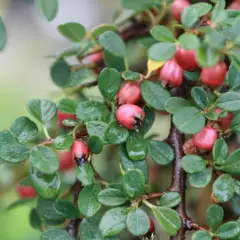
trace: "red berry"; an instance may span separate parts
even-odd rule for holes
[[[240,10],[240,0],[236,0],[232,2],[227,8],[227,9]]]
[[[72,157],[72,153],[69,151],[60,151],[58,152],[59,164],[60,166],[59,167],[60,171],[69,170],[67,169],[71,169],[76,166],[75,165]]]
[[[174,59],[171,60],[167,61],[164,65],[160,71],[160,80],[165,82],[169,84],[175,86],[180,86],[183,80],[183,70]]]
[[[37,196],[37,195],[34,188],[31,186],[20,186],[19,183],[16,187],[16,190],[20,198],[24,199],[29,198],[33,198]]]
[[[71,151],[72,155],[72,159],[74,159],[77,163],[77,165],[81,165],[81,164],[86,162],[89,156],[89,150],[87,144],[86,145],[83,141],[79,140],[77,140],[73,143]]]
[[[185,8],[189,7],[191,4],[186,0],[174,0],[174,1],[171,5],[171,12],[175,19],[179,21],[181,20],[181,15]]]
[[[207,126],[206,126],[198,133],[193,136],[193,143],[198,149],[202,150],[206,150],[208,151],[212,149],[215,142],[216,142],[217,138],[218,137],[217,132],[214,128]]]
[[[195,69],[198,68],[198,64],[196,58],[196,54],[194,50],[186,50],[182,48],[178,47],[175,55],[175,59],[180,67],[187,71],[190,71]]]
[[[214,88],[219,86],[223,84],[225,80],[226,72],[227,74],[227,67],[225,63],[223,62],[219,62],[218,64],[213,67],[207,67],[203,68],[201,74],[200,78],[203,83],[210,87],[212,87]]]
[[[123,126],[128,129],[131,130],[137,129],[142,123],[145,117],[145,113],[144,112],[139,106],[131,104],[123,104],[117,109],[116,116],[117,121]]]
[[[149,221],[150,227],[149,228],[149,232],[154,233],[155,231],[155,226],[152,218],[150,217],[149,216]]]
[[[130,81],[125,83],[124,83],[120,89],[117,95],[118,103],[120,105],[128,103],[131,104],[136,104],[140,101],[141,97],[141,90],[139,86],[136,82],[132,81]]]
[[[226,131],[230,126],[233,119],[233,113],[229,112],[228,112],[226,116],[224,117],[217,118],[219,119],[217,121],[220,127],[223,131]],[[217,108],[215,111],[215,112],[218,116],[222,111],[221,109]]]
[[[89,56],[89,58],[88,58],[90,62],[96,64],[100,62],[101,60],[102,62],[103,57],[103,53],[102,52],[98,52],[96,53],[95,53]]]
[[[57,115],[58,125],[62,127],[67,127],[63,125],[63,121],[66,119],[69,119],[76,120],[76,115],[74,114],[65,113],[60,111],[57,111]]]

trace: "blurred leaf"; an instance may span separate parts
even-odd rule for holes
[[[238,149],[229,156],[224,163],[220,168],[222,170],[228,173],[233,174],[240,174],[240,149]]]
[[[229,222],[228,222],[219,227],[217,231],[216,232],[217,237],[221,239],[228,239],[233,238],[239,235],[240,231],[240,228],[236,222],[231,221]]]
[[[181,201],[181,197],[179,193],[177,192],[166,192],[168,193],[164,193],[162,197],[160,199],[160,206],[162,206],[172,208],[177,206]]]
[[[47,231],[42,233],[40,239],[41,240],[51,240],[55,239],[64,240],[74,240],[66,231],[59,229],[48,229]]]
[[[157,4],[159,4],[159,1],[157,0],[121,0],[121,3],[124,8],[130,9],[138,11],[142,11],[143,10],[151,7]]]
[[[71,114],[75,114],[76,109],[77,105],[77,104],[74,100],[65,98],[63,99],[61,99],[61,100],[58,104],[57,108],[62,112]]]
[[[194,27],[194,26],[197,22],[200,16],[199,15],[197,10],[193,8],[189,7],[185,8],[181,15],[181,22],[186,28],[190,28]]]
[[[97,38],[102,34],[107,31],[109,31],[118,32],[119,30],[117,26],[112,24],[101,24],[95,27],[91,30],[91,35],[93,38]]]
[[[207,94],[203,88],[201,87],[195,87],[191,89],[191,95],[197,106],[203,109],[204,109],[208,106],[209,102],[209,100]]]
[[[224,216],[224,212],[222,207],[215,204],[213,204],[209,206],[207,210],[207,222],[210,227],[210,228],[214,230],[215,229],[222,223]]]
[[[86,123],[87,133],[88,131],[89,136],[90,136],[94,135],[99,137],[103,142],[105,138],[105,132],[108,125],[104,122],[100,121],[90,121]]]
[[[73,143],[74,141],[72,135],[60,135],[55,138],[53,143],[55,148],[58,150],[62,150],[69,149]]]
[[[3,50],[6,44],[7,40],[7,36],[6,29],[5,25],[1,16],[0,17],[0,51]]]
[[[197,173],[189,174],[188,176],[189,182],[192,187],[199,188],[203,188],[208,185],[211,181],[212,177],[212,169],[205,169],[202,171]]]
[[[123,9],[119,15],[116,15],[118,16],[114,19],[114,23],[117,25],[119,25],[127,21],[134,16],[137,12],[129,9]]]
[[[104,144],[102,140],[97,136],[92,135],[92,137],[91,135],[88,139],[88,147],[91,153],[96,154],[98,154],[102,152]]]
[[[120,72],[123,72],[125,69],[124,59],[121,57],[116,56],[109,52],[105,50],[104,53],[104,61],[106,65],[110,68],[113,68]]]
[[[187,72],[189,71],[184,71],[184,77],[186,80],[194,82],[199,81],[200,77],[200,73],[199,71],[195,71]]]
[[[127,81],[130,80],[135,80],[139,79],[140,75],[138,72],[128,71],[126,71],[122,73],[122,78]]]
[[[233,64],[232,63],[230,67],[229,67],[227,79],[228,79],[229,85],[230,87],[233,91],[236,90],[240,89],[240,81],[239,83],[240,75],[240,71],[239,71],[235,68]]]
[[[213,149],[213,157],[214,161],[216,164],[220,164],[221,165],[225,163],[228,156],[228,146],[224,139],[223,138],[219,138],[215,143]]]
[[[57,199],[55,203],[54,204],[55,210],[66,219],[76,219],[80,217],[80,213],[77,207],[71,202],[67,200]]]
[[[216,65],[219,61],[220,60],[220,56],[219,52],[218,52],[214,49],[209,47],[209,46],[203,44],[198,48],[197,53],[197,61],[201,67],[212,67]]]
[[[231,123],[230,129],[231,128],[233,132],[239,132],[240,130],[240,113],[238,114],[236,114]]]
[[[152,28],[150,32],[151,34],[156,40],[164,42],[174,42],[175,40],[175,38],[172,32],[166,27],[161,25],[157,25]]]
[[[194,240],[212,240],[212,237],[209,232],[202,230],[194,232],[191,239]]]
[[[108,188],[103,190],[98,194],[98,201],[102,204],[108,206],[118,206],[124,204],[127,200],[127,199],[122,191],[117,189],[112,188]]]
[[[194,50],[198,49],[199,45],[200,45],[200,41],[198,37],[196,35],[189,33],[184,33],[186,34],[182,34],[179,38],[179,40],[178,38],[180,44],[183,49],[188,50]]]
[[[92,167],[89,163],[87,163],[83,165],[78,167],[77,170],[77,179],[81,182],[83,186],[89,185],[95,183],[95,175],[94,171]]]
[[[196,10],[199,17],[206,15],[207,13],[211,11],[212,7],[212,5],[211,4],[202,2],[203,3],[199,2],[201,3],[196,3],[191,5],[190,7],[191,9],[195,9]]]
[[[145,134],[149,131],[153,124],[155,119],[155,111],[151,108],[149,106],[145,106],[143,110],[144,110],[145,114],[145,118],[143,123],[140,127],[139,129],[139,133],[143,135]]]
[[[41,225],[42,223],[40,218],[35,208],[33,208],[30,213],[29,219],[31,227],[35,229],[41,230]]]
[[[165,103],[165,107],[166,111],[173,114],[182,107],[185,107],[190,105],[190,103],[186,100],[184,98],[178,97],[170,97]]]
[[[220,96],[218,100],[218,107],[219,107],[225,110],[230,111],[236,111],[240,110],[240,93],[236,92],[227,92]]]
[[[27,203],[31,202],[35,200],[35,198],[29,198],[25,199],[19,199],[15,201],[9,205],[8,204],[7,210],[11,210],[16,208],[25,204],[29,204]]]
[[[37,4],[43,14],[48,21],[52,21],[56,16],[58,11],[58,0],[36,0],[37,2]]]

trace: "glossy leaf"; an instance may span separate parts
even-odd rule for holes
[[[61,150],[69,149],[70,148],[74,141],[72,135],[60,135],[55,138],[53,143],[56,149]]]
[[[179,108],[185,107],[190,105],[190,103],[186,100],[184,98],[178,97],[170,97],[165,103],[165,107],[166,111],[173,114],[178,110],[179,110]]]
[[[65,240],[75,240],[67,233],[68,232],[60,229],[48,229],[47,231],[42,233],[40,239],[41,240],[50,240],[54,239]]]
[[[212,169],[205,169],[202,171],[197,173],[189,174],[188,179],[191,186],[197,188],[203,188],[208,185],[211,181],[212,177]]]
[[[225,110],[230,111],[236,111],[240,110],[240,93],[236,92],[227,92],[220,96],[218,102],[218,107],[219,107]]]
[[[90,136],[94,135],[99,137],[103,142],[105,138],[105,132],[108,125],[104,122],[100,121],[90,121],[86,123],[86,125],[87,131]]]
[[[181,201],[181,197],[179,193],[177,192],[168,192],[164,194],[163,195],[160,199],[160,206],[168,207],[173,208],[171,207],[176,207]]]
[[[102,34],[107,31],[109,31],[118,32],[119,30],[117,26],[112,24],[103,24],[99,25],[95,27],[91,30],[91,37],[96,38],[97,38]]]
[[[41,230],[41,225],[42,223],[40,218],[35,208],[33,208],[30,213],[29,220],[31,227],[35,229]]]
[[[227,158],[225,162],[221,168],[224,171],[231,174],[240,174],[240,149],[239,149],[234,152]]]
[[[58,0],[37,0],[37,4],[43,14],[48,21],[52,21],[56,16],[58,11]]]
[[[223,138],[219,138],[215,143],[213,149],[213,157],[214,161],[216,164],[220,164],[221,165],[225,163],[228,156],[228,146],[224,139]]]
[[[88,147],[91,153],[96,154],[98,154],[102,152],[104,144],[102,140],[97,136],[92,135],[92,136],[89,137],[88,142]]]
[[[239,235],[240,231],[240,228],[236,222],[231,221],[229,222],[228,222],[219,227],[217,231],[216,232],[217,237],[221,239],[228,239],[233,238]]]
[[[138,80],[140,78],[140,74],[137,72],[130,71],[126,71],[122,73],[122,78],[127,81],[132,80]]]
[[[61,215],[66,219],[76,219],[80,217],[80,213],[77,207],[71,202],[67,200],[58,199],[54,204],[54,207],[56,211],[57,212]]]
[[[127,199],[122,191],[117,189],[112,188],[108,188],[103,190],[98,194],[98,201],[102,204],[108,206],[118,206],[124,204],[127,200]]]
[[[203,88],[201,87],[195,87],[191,89],[191,95],[197,106],[201,108],[201,109],[205,109],[208,105],[209,104],[209,100],[207,94]]]
[[[212,237],[209,232],[203,230],[199,230],[199,231],[194,232],[192,236],[191,240],[212,240]]]
[[[125,66],[124,59],[122,57],[116,56],[109,52],[105,50],[104,53],[104,57],[103,55],[104,61],[104,62],[109,68],[113,68],[120,72],[123,72],[125,70]]]
[[[71,99],[63,98],[65,99],[63,99],[59,102],[57,107],[59,111],[60,110],[62,112],[71,114],[75,114],[77,106],[77,102]]]
[[[78,167],[77,170],[77,179],[81,182],[83,186],[89,185],[95,183],[95,175],[94,171],[92,167],[89,163],[87,163],[83,165]]]
[[[181,163],[184,170],[188,173],[195,173],[203,171],[206,167],[207,162],[204,159],[197,155],[187,155],[183,157]]]
[[[81,85],[81,83],[88,79],[91,75],[90,76],[90,71],[86,68],[82,68],[76,71],[71,72],[71,74],[69,78],[65,78],[65,81],[64,81],[62,86],[59,87],[62,87],[66,88],[73,87],[77,87]],[[67,72],[66,75],[67,77]]]
[[[172,32],[166,27],[161,25],[156,25],[158,26],[153,27],[150,32],[151,34],[156,40],[164,42],[174,42],[175,40],[175,38]]]
[[[222,207],[215,204],[213,204],[209,206],[207,210],[207,222],[210,227],[214,230],[215,229],[222,223],[224,216],[224,212]]]
[[[230,87],[233,90],[238,90],[240,87],[239,79],[240,77],[240,72],[233,66],[235,65],[232,65],[229,67],[227,79]]]
[[[154,122],[155,118],[155,111],[148,106],[145,106],[143,110],[144,110],[145,114],[145,118],[143,123],[140,127],[139,129],[139,133],[143,135],[148,132],[151,128]]]

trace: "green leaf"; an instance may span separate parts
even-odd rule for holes
[[[127,129],[122,127],[115,121],[112,121],[108,126],[105,133],[105,137],[107,141],[111,144],[118,144],[122,143],[126,141],[129,135],[129,133]]]
[[[216,232],[217,237],[221,239],[228,239],[233,238],[239,235],[240,231],[240,228],[236,222],[231,221],[229,222],[228,222],[219,227],[217,231]]]
[[[188,101],[183,98],[179,97],[170,97],[165,103],[165,107],[166,111],[173,114],[178,110],[179,110],[179,108],[188,106],[191,104]]]
[[[183,157],[181,163],[184,170],[188,173],[195,173],[203,171],[206,167],[207,162],[204,159],[197,155],[187,155]]]
[[[0,17],[0,51],[3,50],[6,44],[7,40],[7,36],[6,29],[5,25],[1,16]]]
[[[218,107],[219,107],[225,110],[230,111],[236,111],[240,110],[240,93],[236,92],[227,92],[220,96],[218,100]]]
[[[62,122],[62,123],[64,126],[72,128],[76,126],[78,123],[76,120],[70,119],[64,119]]]
[[[81,191],[79,195],[78,202],[78,204],[80,211],[84,216],[91,217],[97,213],[97,212],[101,207],[101,203],[99,203],[97,198],[99,193],[101,190],[101,189],[100,185],[96,184],[92,184],[84,187]]]
[[[87,163],[83,165],[78,167],[77,170],[77,179],[81,182],[83,186],[89,185],[95,183],[95,175],[94,171],[92,167],[89,163]]]
[[[240,113],[238,114],[236,114],[231,123],[230,129],[231,128],[233,132],[239,132],[240,130]]]
[[[70,114],[75,114],[77,106],[77,105],[76,101],[75,101],[71,99],[63,98],[65,99],[63,99],[59,102],[57,107],[59,111]]]
[[[148,8],[152,7],[154,5],[159,3],[159,1],[157,0],[121,0],[121,5],[125,8],[134,10],[139,11],[141,11]]]
[[[5,209],[9,211],[10,210],[14,209],[18,207],[29,203],[35,201],[35,198],[29,198],[25,199],[19,199],[15,201],[9,205],[7,205],[9,206]]]
[[[117,189],[112,188],[108,188],[103,190],[98,194],[98,201],[102,204],[108,206],[118,206],[124,204],[127,200],[127,199],[122,191]]]
[[[175,236],[180,228],[181,226],[181,219],[175,210],[165,207],[153,207],[152,210],[156,218],[159,222],[165,231],[171,236]]]
[[[194,3],[196,4],[192,4],[190,7],[191,9],[195,9],[197,12],[199,17],[206,15],[207,13],[211,11],[212,7],[212,5],[208,3]]]
[[[154,27],[150,30],[151,35],[156,39],[156,40],[164,42],[174,42],[175,40],[175,38],[172,32],[166,27],[161,25],[158,25]]]
[[[92,137],[91,135],[88,139],[88,145],[90,152],[94,154],[98,154],[102,152],[104,144],[102,140],[97,136],[92,135]]]
[[[171,163],[174,159],[175,155],[173,150],[171,146],[164,142],[159,141],[155,140],[152,140],[148,142],[148,148],[150,155],[155,162],[160,165],[167,165]]]
[[[189,182],[192,187],[199,188],[203,188],[208,185],[211,181],[212,177],[212,169],[205,169],[202,171],[197,173],[189,174],[188,176]]]
[[[58,31],[65,37],[71,41],[76,42],[81,42],[84,37],[86,33],[86,30],[83,25],[80,24],[75,22],[70,22],[58,26]]]
[[[207,45],[202,44],[198,49],[197,52],[197,60],[198,64],[202,67],[212,67],[216,65],[219,61],[220,60],[220,56],[219,52],[212,48],[211,48]]]
[[[42,233],[40,239],[41,240],[51,240],[55,239],[62,240],[74,240],[66,231],[59,229],[48,229],[47,231]]]
[[[123,177],[123,189],[124,191],[129,197],[134,199],[135,198],[139,196],[144,193],[145,178],[143,174],[140,170],[134,169],[136,170],[131,170],[124,174]],[[137,178],[137,182],[136,180]]]
[[[42,13],[48,21],[52,21],[56,16],[58,11],[58,0],[37,0],[37,4],[40,9]]]
[[[103,216],[100,222],[99,228],[101,232],[102,236],[107,237],[115,236],[116,235],[126,228],[126,222],[127,218],[126,211],[127,209],[123,207],[117,207],[119,208],[114,208],[110,210],[107,211]]]
[[[154,83],[150,81],[145,80],[141,85],[141,91],[143,99],[145,100],[147,104],[148,104],[152,107],[157,110],[164,110],[165,108],[165,102],[171,97],[169,92],[166,90],[159,84]]]
[[[5,131],[0,132],[0,155],[1,161],[11,163],[15,163],[20,162],[26,160],[29,156],[29,149],[22,145],[17,142],[14,138],[10,131],[5,130]]]
[[[41,225],[42,223],[40,218],[35,208],[33,208],[30,213],[29,220],[31,227],[35,229],[41,230]]]
[[[97,38],[102,34],[107,31],[118,32],[119,30],[117,26],[112,24],[102,24],[100,25],[99,25],[95,27],[91,30],[91,37],[93,38]]]
[[[121,85],[121,77],[120,73],[116,70],[112,68],[104,68],[101,72],[98,77],[98,85],[101,92],[104,97],[110,100],[114,99]]]
[[[101,118],[107,110],[107,108],[105,104],[104,103],[92,100],[88,100],[88,101],[83,102],[78,105],[76,111],[76,115],[78,119],[84,121],[88,121],[97,120]]]
[[[66,219],[76,219],[80,217],[80,213],[77,207],[71,202],[67,200],[57,199],[55,203],[54,204],[55,210]]]
[[[60,84],[60,87],[68,88],[71,87],[76,87],[80,86],[80,84],[86,80],[91,76],[89,70],[86,68],[82,68],[76,71],[71,72],[71,74],[69,78],[67,78],[67,77],[63,79],[63,83],[62,87]],[[68,73],[66,71],[66,77]]]
[[[31,139],[38,133],[38,129],[35,123],[28,118],[26,117],[19,117],[13,122],[10,128],[10,130],[13,135],[17,140],[20,143],[24,143]]]
[[[179,193],[177,192],[166,192],[168,193],[164,193],[162,197],[160,199],[160,206],[169,207],[169,208],[176,207],[181,201],[181,197]]]
[[[31,150],[30,161],[32,166],[41,172],[46,174],[50,174],[54,173],[58,170],[59,166],[59,163],[57,155],[53,150],[48,147],[44,146],[36,146]]]
[[[105,138],[105,132],[108,125],[104,122],[98,121],[90,121],[86,123],[87,133],[88,131],[89,136],[90,136],[94,135],[99,137],[103,142]]]
[[[60,192],[61,180],[59,174],[57,173],[50,175],[44,174],[34,169],[31,169],[30,176],[30,178],[33,184],[34,188],[40,197],[44,198],[45,199],[54,199],[58,196]]]
[[[218,2],[215,6],[212,12],[212,21],[216,24],[220,23],[224,23],[224,21],[225,21],[227,17],[227,12],[223,9],[225,8],[221,6],[220,2]]]
[[[166,42],[160,42],[162,43],[157,43],[151,46],[148,51],[148,55],[150,59],[157,61],[165,61],[170,59],[175,55],[176,49],[176,43]]]
[[[123,72],[125,70],[125,66],[124,59],[121,57],[116,56],[105,50],[104,53],[104,57],[103,55],[104,61],[104,62],[109,68],[113,68],[120,72]]]
[[[48,100],[32,99],[34,100],[30,100],[27,104],[27,109],[30,114],[39,121],[43,123],[45,123],[51,120],[56,114],[57,109],[55,103],[51,102],[53,101]]]
[[[222,207],[215,204],[213,204],[209,206],[207,210],[207,222],[210,227],[210,228],[214,230],[215,229],[222,223],[224,216],[224,212]]]
[[[40,198],[38,198],[37,202],[37,206],[36,208],[37,212],[41,219],[43,219],[45,223],[46,223],[49,225],[57,225],[62,224],[65,220],[61,215],[57,213],[54,207],[54,200],[47,200]]]
[[[155,111],[148,106],[145,106],[143,110],[144,110],[145,114],[145,118],[143,123],[140,127],[139,129],[139,133],[143,135],[149,131],[153,124],[155,119]]]
[[[200,78],[200,73],[199,71],[195,71],[187,72],[189,71],[184,71],[184,78],[188,81],[194,82],[198,82]]]
[[[69,149],[73,143],[74,142],[73,139],[72,135],[61,135],[57,136],[54,140],[54,142],[53,142],[56,149],[61,150]]]
[[[193,233],[191,240],[212,240],[212,237],[209,232],[202,230],[198,231],[197,231]]]
[[[145,139],[137,133],[136,132],[132,132],[129,136],[127,140],[126,144],[128,155],[130,158],[130,159],[135,161],[144,159],[146,155],[146,147],[147,147],[146,143],[147,143]]]
[[[193,8],[189,7],[185,8],[181,15],[181,21],[183,25],[187,28],[191,28],[194,27],[198,20],[200,16],[199,15],[197,10]]]
[[[150,226],[149,221],[148,215],[142,210],[138,208],[134,208],[128,213],[127,218],[127,227],[130,233],[135,236],[141,236],[145,235],[148,231]]]
[[[130,71],[126,71],[122,73],[122,78],[127,81],[134,80],[138,80],[140,78],[140,74],[137,72]]]
[[[144,174],[145,178],[145,182],[147,182],[149,177],[149,173],[148,166],[146,162],[147,161],[133,161],[129,158],[128,154],[124,145],[121,145],[120,153],[120,157],[121,165],[124,171],[127,171],[137,169],[141,171]]]
[[[229,85],[232,90],[238,90],[240,87],[240,81],[239,83],[240,75],[240,71],[239,71],[235,68],[233,64],[231,64],[231,66],[229,68],[227,78]]]
[[[195,107],[183,107],[174,113],[173,118],[173,122],[178,129],[184,133],[189,134],[194,134],[200,131],[205,125],[205,118],[201,110]]]
[[[217,178],[213,185],[213,192],[216,199],[220,202],[227,202],[231,200],[233,198],[235,190],[234,191],[235,185],[233,178],[230,175],[226,174],[224,174]]]
[[[199,45],[200,45],[200,41],[198,37],[196,35],[189,33],[184,33],[186,34],[182,34],[179,38],[179,40],[178,38],[180,44],[183,49],[188,50],[194,50],[198,49]]]
[[[231,51],[231,56],[230,58],[232,62],[232,63],[237,70],[240,71],[240,53],[238,49],[234,50]]]
[[[213,157],[214,161],[216,164],[220,164],[221,165],[225,163],[228,156],[228,146],[224,139],[223,138],[219,138],[215,143],[213,149]]]
[[[111,31],[107,31],[100,35],[99,40],[100,44],[104,47],[103,48],[112,54],[116,56],[122,57],[122,58],[126,57],[127,52],[126,51],[126,47],[122,39],[115,33]]]
[[[203,88],[201,87],[195,87],[191,89],[191,95],[197,106],[201,108],[201,109],[205,109],[208,105],[209,104],[209,100],[207,94]]]
[[[223,166],[220,167],[220,169],[228,173],[233,174],[240,174],[240,149],[238,149],[229,156],[223,165]]]
[[[225,38],[222,33],[223,32],[221,32],[214,30],[209,32],[205,35],[205,39],[204,40],[211,48],[219,50],[223,49],[225,46],[226,39]]]
[[[133,10],[125,9],[124,9],[118,14],[120,15],[116,15],[114,18],[114,23],[117,25],[121,25],[121,24],[126,22],[127,21],[135,15],[137,14],[137,12]]]

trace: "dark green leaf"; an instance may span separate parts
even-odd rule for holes
[[[153,6],[154,5],[159,3],[159,1],[157,0],[121,0],[121,3],[124,8],[130,9],[138,11],[141,11],[148,8]]]
[[[179,40],[178,38],[180,44],[183,49],[188,50],[193,50],[198,49],[198,48],[200,44],[200,40],[199,39],[196,35],[189,33],[184,33],[186,34],[182,34],[179,38]]]
[[[112,188],[108,188],[103,190],[98,194],[98,201],[102,204],[108,206],[117,206],[121,205],[127,201],[127,199],[122,191],[117,189]]]
[[[122,57],[122,58],[126,57],[126,47],[122,39],[115,33],[111,31],[107,31],[100,35],[99,40],[100,44],[104,47],[104,49],[116,56]]]
[[[117,26],[112,24],[103,24],[99,25],[95,27],[91,30],[91,37],[96,38],[97,38],[102,34],[107,31],[109,31],[118,32],[119,30]]]
[[[19,199],[10,204],[7,208],[7,210],[11,210],[23,205],[27,204],[35,200],[35,198],[29,198],[25,199]]]
[[[65,81],[64,81],[62,86],[59,87],[77,87],[81,85],[81,83],[89,78],[90,74],[89,70],[87,68],[83,68],[72,72],[70,77],[69,78],[65,78]],[[67,72],[66,75],[67,77]]]
[[[77,105],[76,101],[69,99],[65,98],[63,99],[59,102],[59,103],[57,107],[59,111],[60,110],[62,112],[70,114],[75,114],[77,106]]]
[[[127,227],[130,233],[135,236],[141,236],[145,235],[148,231],[150,226],[149,221],[148,215],[142,210],[137,208],[134,208],[128,213],[127,218]]]
[[[171,146],[164,142],[159,141],[155,140],[151,140],[153,141],[149,141],[148,145],[148,149],[151,156],[154,161],[160,165],[167,165],[171,163],[174,159],[175,155],[173,150]]]
[[[129,133],[127,129],[122,127],[115,121],[112,121],[108,126],[105,133],[105,137],[107,141],[111,144],[118,144],[122,143],[126,141],[129,135]]]
[[[21,180],[20,180],[18,184],[21,186],[33,186],[33,184],[31,179],[29,176],[25,178]]]
[[[197,231],[193,233],[191,240],[212,240],[212,237],[209,232],[202,230],[198,231]]]
[[[6,29],[5,25],[1,16],[0,17],[0,51],[3,50],[6,44],[7,40]]]
[[[41,230],[41,220],[35,208],[33,208],[30,213],[29,219],[31,227],[35,229]]]
[[[215,229],[222,223],[224,216],[224,212],[222,207],[215,204],[213,204],[209,206],[207,210],[207,222],[210,227],[214,230]]]
[[[98,154],[102,152],[104,144],[102,140],[97,136],[92,135],[92,137],[91,135],[88,139],[88,145],[90,152],[94,154]]]
[[[142,172],[141,171],[136,169],[137,170],[131,170],[124,174],[123,179],[123,188],[125,193],[131,198],[135,198],[143,194],[144,190],[145,178]],[[137,178],[137,182],[136,180]]]
[[[114,99],[121,85],[121,77],[120,73],[116,70],[112,68],[104,68],[101,72],[98,77],[98,85],[100,90],[104,97],[110,100]]]
[[[52,21],[56,16],[58,11],[58,0],[37,0],[37,4],[43,14],[48,21]]]
[[[227,202],[231,200],[233,198],[235,190],[234,189],[235,186],[233,178],[229,175],[225,174],[226,175],[222,175],[219,177],[217,179],[214,183],[213,186],[213,192],[216,199],[220,202]]]
[[[55,103],[51,102],[53,101],[48,100],[32,99],[34,100],[30,100],[27,104],[27,108],[30,114],[34,117],[39,121],[43,123],[45,123],[51,120],[56,114],[57,109]]]
[[[179,110],[179,108],[185,107],[190,105],[190,103],[186,100],[184,98],[178,97],[170,97],[165,103],[165,107],[166,111],[173,114],[178,110]]]
[[[66,200],[58,199],[54,204],[55,210],[66,219],[76,219],[80,217],[80,213],[77,207],[71,202]]]
[[[176,43],[166,42],[160,42],[162,43],[157,43],[151,46],[148,51],[149,58],[156,61],[165,61],[171,59],[174,55],[176,51]]]
[[[216,232],[217,237],[221,239],[228,239],[233,238],[239,235],[240,231],[240,228],[236,222],[231,221],[229,222],[228,222],[219,227],[217,231]]]
[[[209,184],[212,178],[212,169],[205,169],[202,171],[197,173],[189,174],[189,182],[192,187],[199,188],[203,188]]]
[[[140,78],[140,74],[137,72],[130,71],[126,71],[122,73],[122,78],[127,81],[132,80],[138,80]]]
[[[76,115],[79,120],[86,121],[97,120],[101,118],[107,110],[106,106],[104,103],[92,100],[91,100],[80,103],[77,107],[76,111]]]
[[[198,48],[197,53],[197,60],[201,67],[212,67],[216,65],[219,61],[220,60],[220,56],[219,52],[218,52],[214,49],[209,47],[209,46],[203,44]]]
[[[201,87],[195,87],[191,89],[191,95],[197,106],[203,109],[205,109],[209,103],[209,100],[207,94],[203,88]]]
[[[58,26],[58,31],[65,37],[70,40],[74,42],[81,42],[85,35],[86,34],[86,30],[83,25],[80,24],[75,22],[70,22]]]
[[[143,124],[140,126],[139,133],[143,135],[149,131],[153,124],[155,119],[155,111],[148,106],[145,106],[144,109],[145,114],[145,118]]]
[[[225,110],[230,111],[236,111],[240,110],[240,93],[236,92],[227,92],[220,96],[218,100],[218,107],[219,107]]]
[[[54,145],[56,149],[61,150],[69,149],[71,146],[73,142],[73,138],[72,135],[61,135],[57,136],[54,140]]]
[[[228,146],[224,139],[223,138],[219,138],[215,143],[213,149],[213,155],[214,161],[216,164],[220,164],[221,165],[225,163],[228,156]]]
[[[185,8],[181,15],[181,21],[183,25],[187,28],[191,28],[194,27],[194,26],[197,22],[200,16],[199,15],[197,10],[193,8],[189,7],[188,7],[186,8]]]
[[[103,237],[109,237],[117,235],[123,230],[126,228],[127,213],[126,212],[127,209],[122,207],[117,207],[119,208],[114,208],[110,210],[107,211],[103,216],[100,222],[99,228]]]
[[[116,56],[105,50],[104,53],[104,61],[106,65],[110,68],[113,68],[120,72],[123,72],[125,69],[124,59],[121,57]]]
[[[179,193],[177,192],[168,192],[164,194],[160,199],[160,206],[168,207],[173,208],[171,207],[176,207],[181,201],[181,197]]]
[[[152,107],[157,110],[164,110],[165,108],[165,102],[171,97],[169,92],[165,89],[159,84],[154,83],[150,81],[146,81],[146,79],[141,85],[141,91],[143,99]]]
[[[166,27],[161,25],[156,25],[158,26],[153,27],[150,32],[151,34],[156,40],[164,42],[174,42],[175,40],[175,38],[172,32]]]
[[[104,122],[98,121],[90,121],[86,123],[86,125],[87,131],[90,136],[94,135],[99,137],[103,142],[105,138],[105,132],[108,125]]]
[[[159,222],[165,231],[171,236],[175,236],[180,228],[181,226],[181,219],[175,210],[165,207],[153,207],[152,210],[156,218]]]
[[[55,239],[62,240],[74,240],[66,231],[59,229],[48,229],[47,231],[42,233],[40,239],[41,240],[51,240]]]
[[[188,173],[193,173],[202,172],[206,167],[207,162],[204,159],[197,155],[187,155],[183,157],[181,163],[184,170]]]
[[[98,197],[99,192],[101,191],[101,187],[97,184],[92,184],[84,187],[81,191],[79,195],[78,202],[78,204],[80,211],[84,216],[91,217],[96,214],[99,209],[100,209],[101,205],[98,201],[97,197]]]
[[[228,173],[233,174],[240,174],[240,149],[238,149],[229,156],[223,165],[222,167],[221,165],[221,170],[222,170]]]
[[[237,114],[236,114],[231,123],[230,129],[231,127],[232,131],[237,132],[239,132],[240,130],[240,113],[239,113]]]
[[[95,183],[95,175],[94,171],[92,167],[89,163],[83,165],[78,167],[77,170],[77,176],[78,180],[82,183],[83,186],[89,185]]]
[[[187,72],[189,71],[184,71],[184,78],[189,81],[194,82],[195,82],[199,81],[200,77],[200,73],[199,71],[195,71]]]
[[[41,172],[46,174],[50,174],[54,173],[58,170],[59,166],[59,163],[58,158],[56,154],[53,150],[48,147],[44,146],[37,146],[32,149],[30,157],[30,161],[33,167],[40,171]]]

